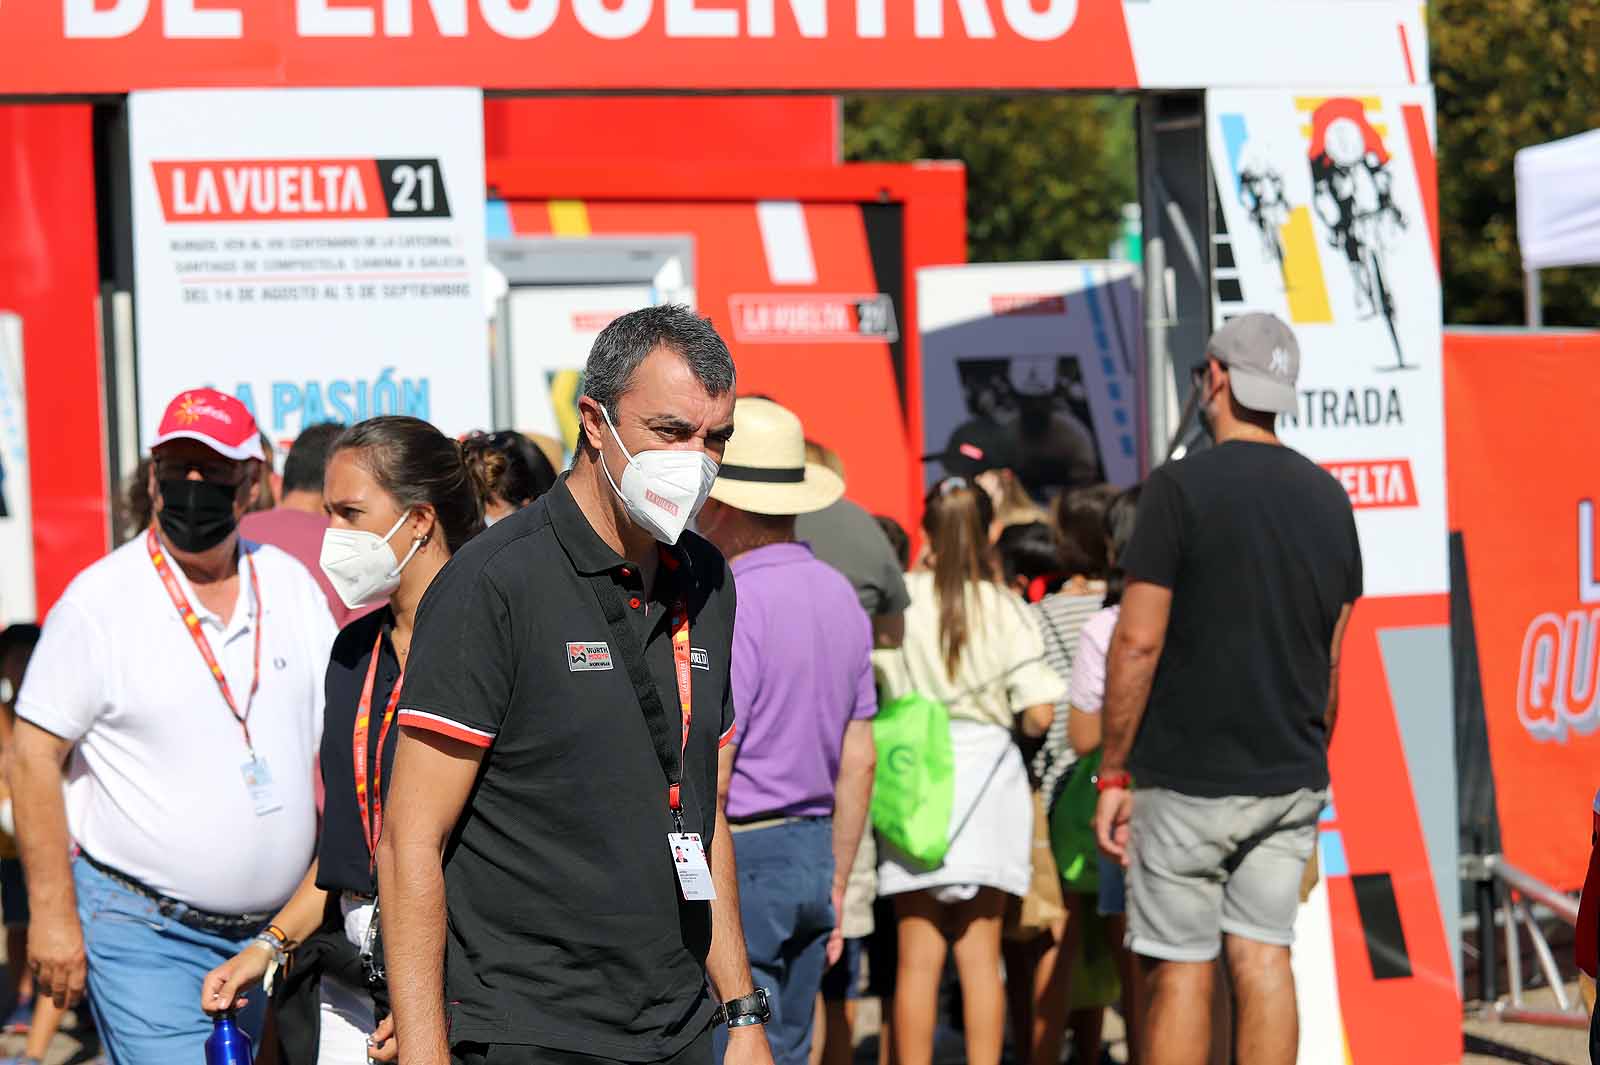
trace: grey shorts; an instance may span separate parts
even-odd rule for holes
[[[1325,790],[1301,790],[1280,796],[1201,798],[1157,788],[1141,788],[1134,795],[1127,897],[1127,946],[1138,954],[1169,961],[1210,961],[1219,955],[1223,933],[1273,945],[1291,945],[1303,873],[1315,847],[1318,818],[1327,798]]]

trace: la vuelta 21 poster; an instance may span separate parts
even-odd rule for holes
[[[490,413],[483,280],[485,245],[481,93],[475,90],[387,89],[383,90],[165,91],[131,94],[129,108],[134,221],[140,424],[150,434],[167,400],[184,389],[207,384],[240,396],[279,447],[318,421],[351,423],[379,414],[410,414],[453,434],[487,425]]]
[[[1444,471],[1441,317],[1431,88],[1416,85],[1354,91],[1218,90],[1207,93],[1209,151],[1217,207],[1213,237],[1215,321],[1251,311],[1271,311],[1293,326],[1302,351],[1298,404],[1278,425],[1284,441],[1327,469],[1347,489],[1356,515],[1365,564],[1365,596],[1355,611],[1343,648],[1340,716],[1330,751],[1331,799],[1319,825],[1318,880],[1301,911],[1295,960],[1302,1015],[1301,1061],[1309,1065],[1400,1061],[1438,1063],[1459,1061],[1457,829],[1448,618],[1448,552]]]

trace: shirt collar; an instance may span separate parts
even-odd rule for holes
[[[611,548],[597,533],[572,496],[569,485],[570,471],[564,471],[546,496],[547,505],[555,535],[578,573],[588,575],[611,571],[628,565],[628,561]],[[674,572],[687,560],[682,547],[660,544],[664,572]]]
[[[801,541],[791,541],[765,545],[745,552],[732,561],[731,568],[736,575],[757,569],[793,564],[797,562],[813,559],[814,554],[809,544]]]
[[[254,558],[247,558],[259,545],[246,541],[241,537],[238,563],[240,590],[232,618],[223,618],[201,603],[183,569],[168,556],[167,562],[191,608],[202,624],[222,633],[230,638],[240,632],[249,632],[257,614],[257,604],[252,591],[250,573],[255,564]],[[162,598],[167,598],[163,591]]]

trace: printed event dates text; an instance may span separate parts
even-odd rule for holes
[[[168,242],[184,305],[239,305],[300,303],[365,304],[395,301],[472,299],[473,287],[466,260],[454,235],[298,235],[290,236],[183,238]],[[419,179],[409,192],[424,210],[429,206],[429,187]]]

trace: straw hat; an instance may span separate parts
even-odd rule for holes
[[[748,397],[736,401],[733,432],[709,496],[737,510],[766,515],[798,515],[821,510],[842,497],[845,483],[837,474],[820,464],[806,462],[804,432],[796,414],[767,399]]]

